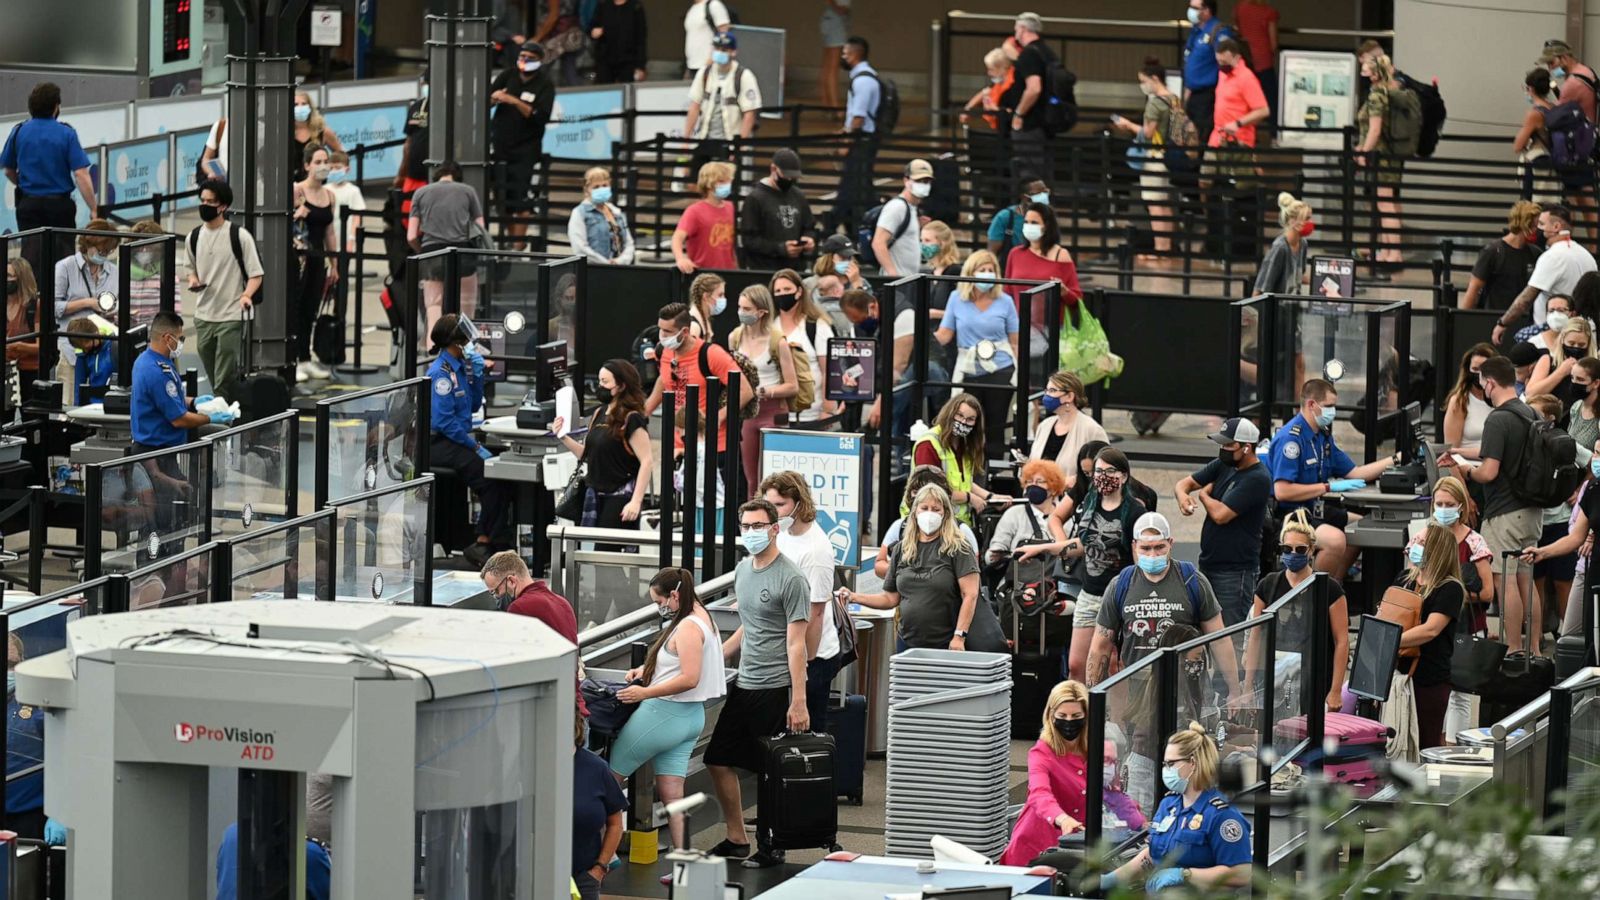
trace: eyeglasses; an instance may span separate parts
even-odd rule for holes
[[[1280,548],[1283,552],[1292,553],[1310,553],[1312,549],[1311,545],[1289,544],[1280,544]]]
[[[977,423],[977,417],[966,417],[956,416],[953,420],[954,422],[971,426],[975,426]]]
[[[1115,468],[1109,468],[1095,467],[1093,470],[1093,474],[1098,475],[1104,475],[1113,476],[1121,474],[1120,470]]]
[[[742,533],[748,533],[763,530],[769,528],[775,523],[771,522],[749,523],[744,523],[740,522],[740,528]]]
[[[1181,763],[1190,761],[1190,758],[1185,757],[1183,758],[1177,758],[1175,759],[1163,758],[1163,766],[1175,766]]]

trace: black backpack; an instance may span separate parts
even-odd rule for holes
[[[1043,112],[1043,125],[1047,134],[1053,137],[1070,131],[1078,122],[1079,114],[1075,93],[1076,75],[1065,67],[1063,62],[1037,42],[1031,47],[1037,47],[1045,62],[1045,66],[1041,96],[1038,102],[1045,104]]]
[[[1506,410],[1527,424],[1528,431],[1523,449],[1515,467],[1510,470],[1512,494],[1517,498],[1540,508],[1559,506],[1567,501],[1583,480],[1585,473],[1576,463],[1576,443],[1571,434],[1531,410],[1525,415],[1518,409]]]
[[[1420,134],[1417,145],[1416,156],[1429,159],[1436,150],[1447,115],[1447,110],[1436,82],[1427,82],[1412,78],[1397,70],[1395,79],[1417,96],[1421,110]]]
[[[248,282],[250,277],[245,264],[240,233],[240,227],[237,223],[230,220],[227,224],[232,252],[240,271],[243,282]],[[194,228],[188,236],[188,243],[192,259],[197,261],[198,253],[197,249],[199,232],[206,226],[202,225]]]
[[[873,71],[864,71],[852,77],[852,87],[855,80],[865,77],[876,81],[879,88],[878,107],[868,115],[874,123],[875,133],[879,135],[892,134],[897,125],[900,112],[900,100],[897,86],[893,79],[887,78]]]
[[[872,242],[878,227],[878,220],[888,204],[898,199],[908,207],[908,213],[900,226],[892,233],[889,241],[890,245],[902,237],[912,221],[917,219],[916,212],[904,198],[896,196],[869,209],[864,216],[858,231],[857,239],[858,257],[863,265],[870,267],[882,267],[872,247]]]

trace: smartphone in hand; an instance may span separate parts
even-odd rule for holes
[[[204,289],[208,285],[201,283],[203,284],[192,284],[187,286],[187,289],[192,292],[198,292]]]

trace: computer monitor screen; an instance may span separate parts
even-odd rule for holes
[[[1362,615],[1354,662],[1349,681],[1349,688],[1353,694],[1368,700],[1387,701],[1402,633],[1401,624],[1386,621],[1371,615]]]

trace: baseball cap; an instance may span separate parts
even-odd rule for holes
[[[853,242],[846,236],[842,234],[834,234],[825,239],[820,247],[820,252],[848,259],[854,257],[857,252]]]
[[[1507,354],[1514,367],[1521,367],[1534,364],[1541,354],[1532,344],[1526,341],[1521,341],[1512,346]]]
[[[1548,64],[1558,57],[1572,54],[1572,48],[1564,41],[1557,39],[1550,39],[1544,43],[1539,62],[1543,64]]]
[[[793,150],[788,148],[780,148],[773,155],[772,163],[778,170],[781,175],[786,178],[797,179],[801,177],[801,163],[797,153]]]
[[[1209,439],[1220,445],[1235,442],[1242,444],[1258,444],[1261,436],[1258,426],[1251,420],[1240,417],[1227,419],[1220,431],[1208,435]]]
[[[1133,532],[1134,537],[1137,541],[1143,539],[1146,532],[1157,532],[1160,540],[1170,540],[1172,535],[1169,520],[1163,515],[1156,512],[1146,512],[1136,521]]]
[[[914,159],[907,164],[905,171],[905,177],[915,180],[922,179],[932,179],[935,175],[930,163],[922,159]]]
[[[545,54],[544,46],[536,41],[530,40],[523,43],[520,48],[520,52],[530,53],[536,55],[542,60]]]
[[[738,45],[735,35],[730,32],[720,32],[713,38],[713,47],[721,49],[731,49],[736,50]]]

